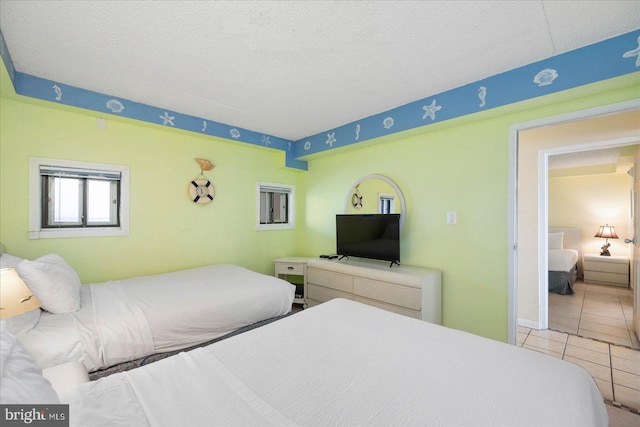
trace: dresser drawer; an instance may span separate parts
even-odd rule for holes
[[[308,294],[308,298],[320,302],[325,302],[335,298],[342,298],[350,300],[354,299],[352,293],[348,293],[333,289],[322,286],[316,285],[309,283],[307,288]]]
[[[276,274],[287,274],[304,275],[304,264],[298,263],[285,263],[277,262],[276,265]]]
[[[353,293],[353,277],[337,273],[320,270],[313,268],[308,268],[307,275],[308,284],[314,284],[344,292]]]
[[[354,277],[354,294],[383,302],[415,310],[421,310],[421,293],[420,289],[373,280]]]
[[[396,305],[388,304],[383,302],[362,297],[356,295],[354,298],[354,301],[369,305],[392,312],[414,318],[421,319],[421,312],[412,310],[402,307]]]
[[[629,277],[627,273],[624,274],[594,271],[584,271],[584,282],[609,283],[623,285],[629,285]]]
[[[629,268],[628,263],[610,262],[604,261],[588,260],[585,262],[584,271],[592,271],[613,273],[624,274],[628,274]]]

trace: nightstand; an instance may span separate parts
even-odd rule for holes
[[[275,260],[275,276],[280,277],[296,286],[295,297],[293,302],[297,304],[301,304],[306,308],[307,284],[307,264],[308,258],[300,257],[283,257]]]
[[[625,287],[629,287],[629,259],[625,256],[602,256],[595,254],[586,254],[584,257],[584,281],[590,283]]]

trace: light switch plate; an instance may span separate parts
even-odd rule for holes
[[[457,212],[453,211],[449,211],[451,212],[447,212],[447,224],[449,225],[453,225],[457,224]]]

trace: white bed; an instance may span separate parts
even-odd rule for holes
[[[593,379],[584,369],[569,362],[536,352],[403,316],[351,301],[335,299],[328,302],[218,343],[174,356],[146,366],[83,384],[67,393],[60,393],[61,402],[70,404],[70,425],[82,426],[103,425],[171,426],[346,425],[378,426],[457,425],[607,426],[608,420],[602,397]]]
[[[574,294],[573,285],[576,279],[582,276],[582,230],[573,228],[550,228],[548,240],[548,283],[550,292],[561,294]]]
[[[156,275],[144,276],[81,286],[78,290],[80,307],[74,311],[55,313],[42,310],[36,323],[27,331],[20,334],[19,339],[34,357],[40,368],[46,368],[71,361],[81,361],[90,372],[158,353],[165,353],[208,341],[261,321],[287,314],[291,309],[295,287],[284,280],[251,271],[235,265],[221,264]],[[25,269],[17,268],[19,275]],[[36,290],[31,290],[41,299]]]

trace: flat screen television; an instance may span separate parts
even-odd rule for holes
[[[400,214],[338,214],[336,218],[336,253],[341,257],[349,257],[349,256],[388,261],[392,263],[399,263],[400,259]]]

